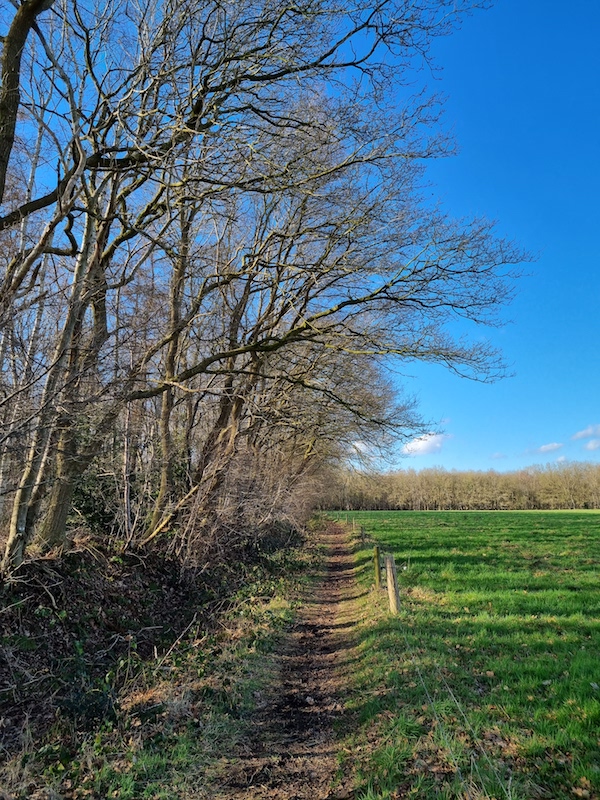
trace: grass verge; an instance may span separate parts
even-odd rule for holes
[[[358,763],[359,800],[405,798],[491,798],[512,800],[598,798],[600,790],[600,593],[598,578],[600,559],[600,514],[569,512],[363,512],[350,515],[366,533],[366,545],[358,544],[357,565],[362,586],[371,590],[360,601],[363,615],[348,707],[354,712],[355,732],[345,740],[345,748]],[[372,543],[395,555],[401,588],[402,607],[398,617],[389,616],[385,593],[373,590]]]

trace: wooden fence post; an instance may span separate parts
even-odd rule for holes
[[[386,557],[386,567],[387,585],[390,610],[392,614],[397,614],[399,607],[399,594],[397,576],[395,561],[393,555],[389,554]]]
[[[380,589],[381,585],[381,579],[380,556],[380,551],[379,546],[375,546],[373,556],[375,576],[375,585],[376,589]]]

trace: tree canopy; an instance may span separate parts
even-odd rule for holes
[[[100,520],[124,546],[149,543],[167,535],[180,546],[210,538],[219,518],[244,514],[256,524],[293,506],[291,498],[318,467],[362,441],[420,429],[412,403],[395,397],[381,371],[385,359],[435,361],[464,374],[487,379],[503,371],[498,355],[480,339],[453,335],[456,320],[495,325],[511,290],[512,267],[523,255],[484,220],[453,220],[420,197],[424,162],[453,150],[439,124],[439,102],[416,80],[434,37],[449,34],[473,3],[444,0],[396,0],[339,4],[323,0],[296,5],[272,0],[255,2],[26,0],[5,11],[0,98],[0,307],[1,519],[8,532],[4,569],[18,566],[34,539],[43,550],[64,543],[73,510],[91,524]]]

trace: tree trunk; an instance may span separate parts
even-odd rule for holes
[[[81,302],[95,227],[95,220],[89,214],[84,230],[81,249],[72,283],[71,295],[65,321],[55,348],[51,367],[47,376],[34,433],[26,464],[14,500],[8,539],[1,567],[3,572],[18,567],[23,560],[26,548],[32,537],[38,498],[42,489],[43,472],[47,469],[49,455],[48,450],[50,439],[56,427],[56,413],[53,407],[57,397],[61,394],[73,357],[73,345],[81,325],[83,307]]]
[[[29,33],[34,26],[37,15],[52,5],[51,0],[24,0],[17,11],[5,39],[1,64],[0,107],[0,203],[3,197],[8,166],[15,139],[15,132],[20,100],[21,59]]]
[[[171,414],[173,407],[173,390],[169,388],[164,393],[162,399],[160,424],[161,438],[161,470],[159,491],[155,501],[150,527],[152,531],[158,526],[162,518],[164,510],[172,492],[173,484],[173,461],[174,457],[171,430]]]
[[[179,254],[176,260],[170,287],[170,304],[169,315],[172,334],[167,351],[164,370],[165,380],[169,381],[173,379],[180,348],[180,335],[178,331],[181,318],[181,308],[190,242],[191,223],[195,214],[195,208],[189,212],[182,208],[180,216],[180,231]],[[171,418],[174,405],[174,393],[172,388],[168,386],[162,398],[160,422],[161,442],[161,471],[159,491],[154,506],[150,530],[155,530],[160,523],[167,504],[173,493],[173,473],[175,456],[171,431]]]
[[[55,547],[64,544],[66,540],[66,522],[70,510],[75,478],[77,474],[76,443],[72,420],[63,420],[57,446],[56,469],[54,482],[51,489],[47,510],[36,534],[36,539],[44,553]]]

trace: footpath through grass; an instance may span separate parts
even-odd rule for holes
[[[365,544],[358,546],[359,579],[366,590],[373,583],[372,543],[396,555],[403,607],[398,617],[388,615],[385,592],[368,591],[361,599],[364,617],[349,703],[356,713],[357,731],[347,739],[347,752],[359,755],[359,798],[510,798],[517,800],[600,797],[600,592],[598,569],[600,562],[600,514],[581,512],[353,512],[347,517],[366,532]]]

